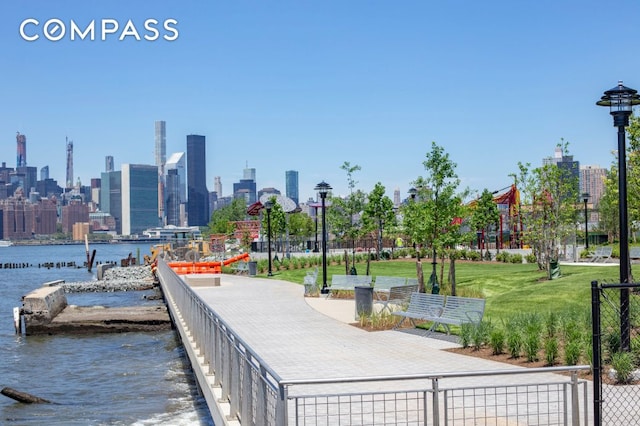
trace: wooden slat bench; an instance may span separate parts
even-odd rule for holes
[[[356,286],[371,286],[372,281],[372,277],[368,275],[332,275],[330,287],[329,285],[328,289],[327,298],[331,297],[335,292],[342,291],[354,291]]]
[[[394,329],[398,329],[407,318],[410,320],[414,327],[416,326],[416,320],[424,321],[426,317],[436,317],[440,315],[444,307],[445,301],[444,295],[423,293],[413,292],[410,297],[410,300],[406,310],[392,312],[392,314],[403,318],[395,325]]]
[[[386,299],[378,299],[383,306],[380,312],[382,312],[386,309],[392,314],[392,306],[401,307],[409,302],[412,294],[418,291],[418,284],[414,285],[404,285],[391,287],[386,295]]]

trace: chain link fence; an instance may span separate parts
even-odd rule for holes
[[[593,332],[594,402],[594,422],[595,426],[606,425],[640,425],[640,284],[602,284],[592,282]]]

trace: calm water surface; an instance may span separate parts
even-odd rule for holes
[[[21,269],[0,269],[0,388],[9,387],[53,401],[55,404],[22,404],[0,394],[0,424],[20,425],[213,425],[204,401],[197,393],[197,389],[182,348],[173,331],[148,333],[130,333],[84,336],[15,336],[12,311],[14,306],[21,306],[20,298],[45,282],[62,279],[68,282],[95,280],[95,274],[76,268],[44,269],[37,266],[46,262],[75,262],[81,266],[86,257],[84,244],[61,246],[13,246],[0,249],[0,263],[28,263],[35,266]],[[69,304],[88,305],[122,306],[156,302],[144,301],[144,295],[152,292],[121,292],[90,294],[68,295]],[[97,251],[96,262],[118,261],[139,249],[141,256],[149,252],[149,244],[96,244],[89,248]]]

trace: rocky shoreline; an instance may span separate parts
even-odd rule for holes
[[[77,282],[72,282],[56,284],[63,288],[66,293],[93,292],[141,291],[154,288],[157,284],[152,274],[150,266],[130,266],[128,267],[113,267],[104,271],[104,275],[102,280],[96,280]]]

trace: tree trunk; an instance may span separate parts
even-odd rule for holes
[[[418,292],[423,293],[425,293],[424,278],[421,260],[417,260],[416,264],[418,283]]]
[[[451,286],[451,294],[452,296],[456,296],[456,289],[455,268],[455,257],[450,257],[449,279]]]
[[[345,264],[345,275],[349,275],[349,256],[347,251],[345,250],[344,254]]]

